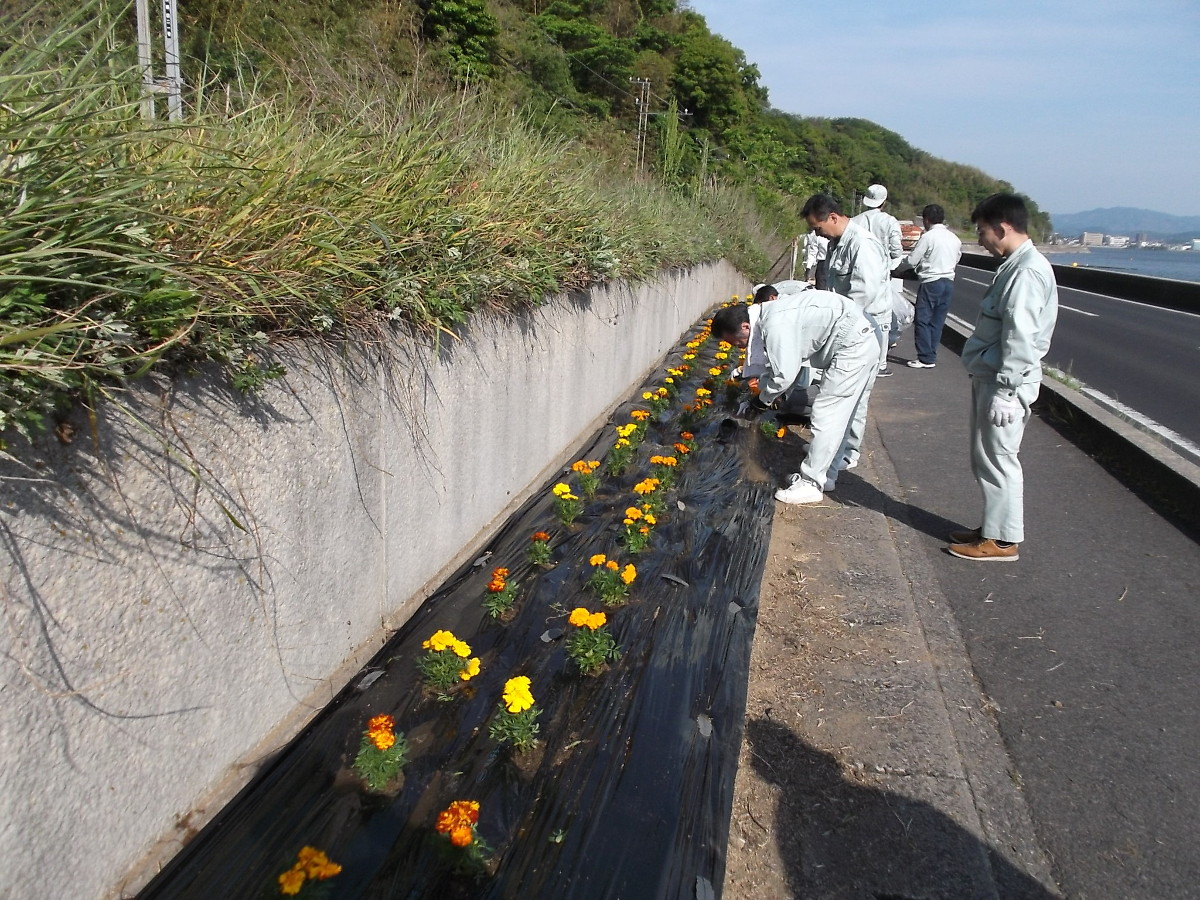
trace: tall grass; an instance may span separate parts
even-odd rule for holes
[[[659,268],[728,256],[747,269],[762,268],[770,234],[756,222],[751,200],[729,189],[689,197],[644,180],[476,95],[419,99],[417,90],[358,72],[311,65],[286,96],[257,97],[253,91],[198,92],[184,125],[145,124],[138,115],[136,74],[125,50],[108,51],[114,31],[96,4],[0,52],[0,116],[7,152],[0,160],[0,431],[36,429],[59,404],[94,386],[124,379],[164,360],[222,360],[244,387],[269,374],[256,368],[255,346],[291,336],[351,337],[397,324],[429,332],[450,332],[481,308],[503,311],[538,302],[546,293],[612,278],[641,278]]]

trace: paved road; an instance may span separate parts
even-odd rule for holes
[[[978,491],[968,471],[966,428],[968,388],[959,357],[942,347],[935,370],[913,370],[893,364],[895,376],[877,383],[871,411],[903,489],[901,518],[919,532],[921,545],[958,622],[981,687],[997,706],[1002,735],[1024,789],[1038,834],[1066,896],[1073,898],[1172,898],[1200,896],[1200,655],[1200,545],[1158,516],[1043,421],[1035,420],[1027,431],[1022,457],[1026,467],[1027,537],[1018,563],[973,563],[954,559],[941,550],[949,527],[978,525]],[[895,358],[911,357],[911,334],[905,335]]]
[[[1059,286],[1060,314],[1048,362],[1179,434],[1193,444],[1200,445],[1200,352],[1200,315],[1162,309],[1109,296]],[[951,312],[973,325],[986,284],[990,284],[992,272],[962,266],[958,267]]]

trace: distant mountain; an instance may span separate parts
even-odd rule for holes
[[[1075,235],[1086,231],[1133,236],[1140,232],[1160,240],[1181,240],[1200,236],[1200,216],[1182,217],[1139,208],[1118,207],[1091,210],[1072,214],[1051,214],[1054,231],[1066,235]]]

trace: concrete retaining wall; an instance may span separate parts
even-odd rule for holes
[[[457,341],[402,341],[343,357],[300,346],[283,354],[288,376],[251,405],[206,377],[139,387],[117,404],[103,403],[95,423],[78,413],[67,428],[0,461],[0,534],[5,559],[0,711],[0,897],[96,897],[130,892],[254,772],[255,763],[294,734],[344,683],[450,570],[476,550],[509,513],[570,459],[583,440],[709,306],[748,286],[730,266],[721,264],[664,274],[652,282],[553,298],[536,310],[509,318],[478,317]]]

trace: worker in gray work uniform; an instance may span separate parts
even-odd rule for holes
[[[775,498],[783,503],[806,504],[821,502],[824,492],[834,490],[839,473],[852,452],[857,457],[864,433],[870,391],[876,376],[878,352],[877,328],[853,301],[836,293],[812,289],[798,294],[783,295],[763,306],[756,325],[762,336],[766,359],[764,372],[759,379],[759,394],[750,402],[755,411],[764,411],[790,389],[804,366],[824,370],[823,386],[813,403],[810,421],[812,439],[799,472],[792,475],[790,485],[775,492]],[[712,319],[711,334],[740,348],[747,348],[752,333],[747,306],[739,304],[720,309]]]
[[[1049,348],[1057,317],[1058,301],[1055,274],[1045,257],[1036,250],[1028,235],[1028,210],[1021,196],[999,192],[978,203],[972,213],[980,245],[1002,260],[982,300],[975,329],[962,350],[962,360],[970,376],[972,397],[970,418],[971,468],[983,494],[983,513],[980,528],[951,533],[948,552],[957,558],[984,561],[1009,561],[1018,559],[1018,544],[1023,541],[1023,474],[1018,454],[1032,403],[1038,396],[1042,375],[1041,362]]]
[[[875,183],[868,186],[862,200],[865,210],[852,218],[853,222],[871,232],[883,246],[888,256],[890,298],[893,302],[893,309],[890,315],[879,321],[886,345],[881,355],[879,377],[892,375],[887,366],[886,350],[894,346],[900,337],[895,312],[895,296],[901,288],[899,279],[891,278],[891,274],[905,262],[900,225],[896,218],[882,208],[888,197],[887,188],[881,184]]]

